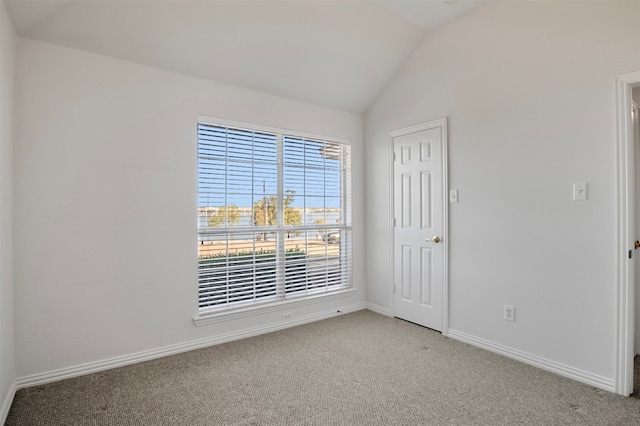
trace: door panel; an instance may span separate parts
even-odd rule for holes
[[[445,244],[443,240],[445,219],[444,214],[444,131],[441,124],[435,127],[393,137],[394,159],[394,214],[396,226],[394,228],[394,312],[395,316],[441,331],[442,323],[444,280],[444,256]]]
[[[421,285],[422,305],[432,307],[432,278],[431,274],[432,268],[432,249],[427,247],[421,247]]]
[[[402,299],[410,302],[412,299],[412,287],[411,283],[412,269],[412,246],[402,246],[401,262],[402,266],[402,277],[401,281],[402,295]]]
[[[410,228],[412,225],[412,184],[412,176],[410,173],[406,173],[401,176],[401,212],[402,221],[401,224],[402,228]]]

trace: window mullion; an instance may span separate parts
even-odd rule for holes
[[[280,134],[277,135],[278,145],[278,161],[277,184],[277,227],[281,229],[284,225],[284,177],[283,179],[284,171],[284,164],[283,157],[284,153],[283,142],[283,136]]]
[[[252,208],[251,217],[253,226],[255,226],[255,223],[253,223],[254,214],[253,210],[255,193],[256,193],[255,186],[255,164],[256,160],[255,145],[255,134],[252,135],[253,141],[251,151],[251,204]],[[255,233],[252,233],[252,259],[252,278],[254,290],[254,299],[255,297],[255,290],[258,284],[257,273],[258,270],[256,262],[257,262],[256,255],[256,240]],[[264,200],[266,207],[266,196]]]
[[[349,268],[344,262],[350,262],[350,248],[351,246],[350,241],[351,235],[349,230],[351,225],[349,208],[350,192],[349,194],[350,183],[348,180],[351,172],[347,169],[348,165],[348,159],[345,147],[341,145],[339,154],[341,159],[340,164],[340,169],[341,189],[340,200],[341,222],[343,226],[341,230],[340,247],[340,264],[341,282],[349,282]]]
[[[284,163],[283,159],[284,155],[283,140],[282,134],[277,134],[277,153],[278,161],[277,172],[276,223],[277,221],[276,230],[276,291],[279,296],[284,299],[285,295],[285,246],[284,223]]]
[[[226,267],[225,270],[225,285],[226,289],[225,296],[226,302],[229,303],[230,299],[229,285],[231,276],[230,271],[229,246],[229,236],[225,232],[225,249],[224,251],[226,255],[225,260]],[[229,166],[228,161],[225,161],[224,168],[224,205],[226,205],[228,201],[229,183]],[[229,154],[229,133],[228,129],[225,129],[225,156],[228,160]]]

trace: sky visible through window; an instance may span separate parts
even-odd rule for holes
[[[244,211],[256,208],[257,204],[270,197],[276,197],[278,192],[278,135],[262,132],[200,124],[198,134],[198,195],[200,208],[217,208],[233,205]],[[342,175],[341,164],[341,144],[331,142],[284,135],[282,139],[282,167],[283,197],[289,196],[289,207],[305,213],[304,224],[312,224],[311,217],[318,224],[318,215],[330,213],[330,217],[323,217],[326,223],[338,223],[340,219]]]

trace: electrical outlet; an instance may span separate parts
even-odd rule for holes
[[[515,307],[510,305],[504,305],[504,320],[507,321],[514,322],[516,321],[515,314]]]
[[[283,313],[282,316],[283,320],[290,320],[292,315],[290,312],[286,312],[288,313]]]

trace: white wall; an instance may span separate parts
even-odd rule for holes
[[[550,365],[611,389],[615,374],[616,275],[616,151],[614,117],[614,76],[640,68],[639,30],[640,2],[491,2],[428,35],[366,115],[366,245],[377,249],[368,251],[366,264],[368,301],[389,309],[390,221],[388,210],[389,182],[388,131],[443,117],[449,117],[449,187],[459,189],[459,203],[450,205],[450,247],[449,331],[495,348]],[[573,182],[589,182],[589,201],[572,202]],[[515,305],[517,323],[503,321],[503,304]]]
[[[0,347],[0,422],[3,422],[13,397],[15,377],[14,352],[14,319],[13,296],[13,253],[12,218],[13,200],[12,179],[13,147],[14,76],[15,37],[3,3],[0,6],[0,195]]]
[[[203,339],[225,336],[248,329],[282,324],[282,311],[195,328],[191,318],[197,313],[196,154],[196,126],[198,114],[349,139],[353,143],[354,282],[359,291],[348,298],[296,309],[286,308],[296,318],[364,304],[363,145],[363,117],[92,54],[21,38],[18,43],[16,101],[15,198],[16,360],[19,385],[39,381],[34,375],[51,372],[54,379],[64,373],[61,369]]]

